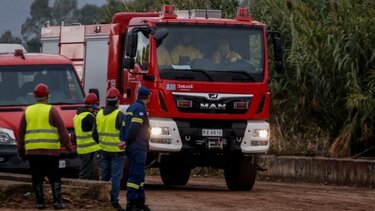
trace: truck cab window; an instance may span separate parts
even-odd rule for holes
[[[78,81],[75,76],[73,67],[70,65],[24,65],[20,66],[7,66],[1,67],[0,72],[1,77],[0,86],[1,86],[0,93],[0,106],[15,105],[29,105],[35,103],[33,92],[34,87],[39,83],[44,83],[49,87],[50,93],[49,102],[52,104],[80,104],[83,100],[83,94]],[[8,91],[12,89],[12,93]]]
[[[166,28],[170,34],[161,42],[156,51],[159,70],[161,79],[205,81],[213,81],[241,83],[246,82],[251,83],[256,82],[260,82],[264,80],[264,43],[262,35],[262,30],[259,28],[249,28],[238,26],[229,27],[207,26],[169,25],[160,25],[159,27]]]
[[[135,64],[139,65],[143,71],[148,69],[149,51],[149,39],[141,31],[139,32],[138,33],[138,42],[136,54],[135,59]]]

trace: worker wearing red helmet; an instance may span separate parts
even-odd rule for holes
[[[80,168],[79,179],[98,179],[99,177],[98,173],[97,152],[101,149],[98,143],[98,140],[94,140],[92,134],[92,129],[94,125],[95,121],[95,113],[98,101],[97,97],[94,93],[90,93],[85,96],[84,102],[85,105],[77,110],[76,114],[73,119],[74,127],[77,143],[77,153],[79,156],[81,163]]]
[[[96,122],[93,129],[93,137],[98,139],[101,147],[101,181],[111,181],[112,188],[110,194],[111,205],[118,210],[124,210],[119,203],[119,199],[118,198],[120,190],[122,175],[123,177],[123,170],[125,162],[125,150],[119,147],[120,142],[119,137],[120,129],[124,114],[118,109],[118,105],[120,94],[119,90],[116,88],[111,88],[107,91],[106,100],[106,105],[103,109],[99,111],[96,117]]]
[[[69,136],[62,119],[58,112],[53,106],[48,104],[49,92],[48,86],[42,83],[40,83],[34,87],[34,96],[36,100],[36,104],[27,107],[21,119],[19,127],[19,138],[17,141],[17,147],[19,155],[23,160],[27,159],[29,161],[31,172],[33,189],[36,197],[36,205],[37,209],[42,209],[46,208],[43,192],[43,187],[44,177],[47,176],[51,186],[55,209],[64,209],[65,207],[61,200],[61,177],[59,173],[59,153],[60,145],[64,145],[67,151],[70,152],[71,148],[71,144]]]
[[[146,106],[150,100],[151,92],[145,87],[139,87],[137,101],[130,105],[126,112],[126,116],[124,121],[120,130],[120,139],[126,148],[127,158],[129,161],[129,176],[127,182],[127,205],[126,210],[142,210],[146,211],[150,210],[148,206],[145,203],[144,178],[145,180],[145,167],[148,147],[150,136],[150,126]]]

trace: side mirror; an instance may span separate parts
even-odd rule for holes
[[[159,47],[163,40],[164,39],[168,36],[169,32],[166,28],[159,28],[161,29],[156,29],[156,30],[153,35],[155,40],[156,40],[156,47]]]
[[[135,61],[133,57],[126,57],[128,58],[124,58],[123,63],[123,68],[125,68],[129,70],[132,69],[134,69],[135,63]]]
[[[126,44],[126,56],[131,57],[135,57],[137,48],[138,36],[138,34],[136,32],[132,31],[132,32],[128,34]]]
[[[274,51],[275,63],[276,72],[280,74],[284,72],[284,68],[283,53],[284,52],[282,38],[280,33],[276,32],[270,32],[271,37],[273,44]]]
[[[162,41],[164,39],[168,36],[169,32],[166,28],[159,28],[161,29],[156,29],[156,30],[153,36],[154,36],[154,39],[158,41]]]

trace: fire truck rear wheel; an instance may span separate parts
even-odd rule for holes
[[[162,181],[165,185],[182,185],[180,186],[186,185],[189,180],[191,172],[191,168],[178,162],[179,159],[176,159],[172,157],[171,158],[167,157],[165,157],[161,160],[161,164],[159,168],[160,174]]]
[[[241,155],[234,155],[230,157],[228,162],[224,170],[226,183],[229,190],[244,190],[249,191],[252,189],[255,182],[257,170],[256,169],[256,164],[255,160],[253,163],[254,156],[246,157],[245,157]]]

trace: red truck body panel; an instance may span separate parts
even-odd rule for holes
[[[0,91],[1,96],[11,97],[9,99],[4,97],[0,101],[0,133],[2,132],[4,136],[9,138],[13,137],[16,138],[8,143],[0,144],[0,156],[2,161],[0,163],[0,169],[12,169],[27,168],[26,164],[17,159],[17,153],[15,144],[15,139],[18,137],[18,131],[21,118],[27,106],[34,104],[33,91],[35,85],[42,82],[49,85],[51,98],[50,101],[57,110],[62,118],[65,126],[71,134],[71,137],[74,138],[73,129],[73,119],[77,108],[83,106],[83,92],[82,87],[78,81],[78,76],[74,69],[72,62],[66,57],[59,55],[36,53],[23,53],[21,54],[11,53],[0,54],[0,84],[2,88]],[[64,168],[79,168],[78,156],[72,156],[69,158],[63,158]],[[63,93],[67,95],[64,99],[70,101],[65,103],[62,98],[54,99]],[[72,138],[73,144],[73,149],[75,149],[75,139]],[[55,84],[57,89],[51,90]],[[38,76],[42,81],[36,81]],[[10,90],[4,90],[8,85]],[[28,94],[26,99],[23,94]],[[62,146],[61,151],[66,150]],[[48,73],[52,75],[47,78]],[[66,90],[58,89],[62,87]],[[44,76],[44,80],[40,78]],[[65,76],[68,78],[61,78]]]

